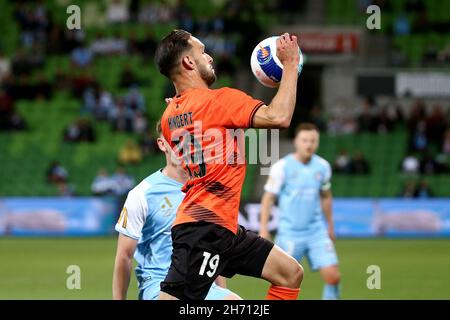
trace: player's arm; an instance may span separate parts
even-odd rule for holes
[[[269,176],[265,185],[264,186],[264,193],[261,202],[260,232],[259,233],[261,237],[271,240],[271,237],[268,228],[268,223],[270,219],[272,212],[273,205],[274,205],[278,195],[282,188],[284,184],[285,177],[284,170],[285,160],[283,159],[274,163],[270,169]]]
[[[332,209],[332,204],[333,198],[331,189],[327,189],[329,190],[323,190],[320,192],[321,206],[328,225],[328,232],[330,237],[333,241],[335,240],[334,225]]]
[[[323,179],[321,183],[320,190],[320,201],[322,210],[327,222],[328,226],[328,233],[330,237],[333,241],[335,240],[334,225],[332,210],[332,204],[333,198],[331,188],[331,180],[332,172],[331,167],[327,161],[324,171]]]
[[[134,253],[136,249],[138,241],[141,235],[142,229],[146,219],[147,214],[149,210],[146,200],[142,193],[133,190],[129,192],[120,216],[115,226],[115,229],[119,234],[113,274],[113,283],[112,287],[113,295],[113,299],[126,299],[128,289],[129,285]]]
[[[265,191],[263,195],[261,203],[261,209],[260,226],[259,235],[264,238],[270,240],[271,240],[270,231],[269,233],[268,227],[268,223],[270,219],[271,215],[271,211],[276,199],[276,194],[269,192]]]
[[[133,260],[133,256],[136,249],[137,244],[137,240],[131,238],[124,235],[120,233],[118,238],[114,269],[113,276],[113,300],[125,300],[127,296],[127,291],[129,286],[132,268]]]
[[[270,104],[261,106],[256,112],[253,118],[252,126],[255,128],[289,128],[294,111],[296,102],[297,84],[298,79],[299,49],[296,36],[285,33],[277,39],[277,56],[283,65],[283,71],[282,76],[278,90],[275,96]]]

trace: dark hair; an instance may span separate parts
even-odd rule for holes
[[[160,137],[162,133],[162,131],[161,120],[158,120],[156,124],[156,131],[158,135],[158,137]]]
[[[296,137],[300,131],[311,131],[315,130],[315,131],[319,132],[317,126],[311,123],[300,123],[296,128],[295,133]]]
[[[161,74],[165,75],[166,77],[171,78],[174,70],[177,66],[181,57],[182,53],[191,48],[191,44],[188,43],[189,38],[190,40],[191,34],[184,30],[179,30],[175,29],[169,34],[160,41],[156,50],[155,55],[155,61],[158,68]]]

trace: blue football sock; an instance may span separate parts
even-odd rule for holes
[[[325,300],[338,300],[340,297],[340,288],[339,284],[337,285],[324,284],[326,285],[324,287],[322,299]]]

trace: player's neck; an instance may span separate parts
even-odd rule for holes
[[[297,153],[295,153],[295,158],[300,162],[304,164],[306,164],[310,162],[312,158],[313,157],[306,157],[301,155]]]
[[[196,88],[200,88],[207,89],[208,87],[204,80],[199,77],[187,75],[182,77],[177,78],[174,82],[175,89],[177,95],[181,94],[185,91],[189,89]]]
[[[162,173],[168,177],[179,182],[183,184],[186,182],[187,178],[186,173],[182,169],[168,164],[167,166],[163,168]]]

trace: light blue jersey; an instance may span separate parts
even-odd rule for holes
[[[328,235],[321,206],[320,192],[331,189],[331,169],[329,163],[315,154],[306,165],[295,158],[294,154],[289,154],[274,164],[271,169],[269,178],[264,188],[265,190],[278,196],[279,222],[276,243],[288,253],[298,260],[302,260],[303,255],[307,257],[313,270],[338,263],[333,244]]]
[[[114,229],[119,232],[138,241],[134,257],[138,264],[135,271],[139,286],[139,299],[157,299],[160,291],[160,282],[164,280],[171,263],[172,248],[171,229],[178,207],[185,195],[181,190],[183,185],[179,182],[170,178],[159,170],[146,178],[129,192],[120,217]],[[213,284],[206,299],[213,300],[223,299],[227,295],[232,293],[228,290]]]

